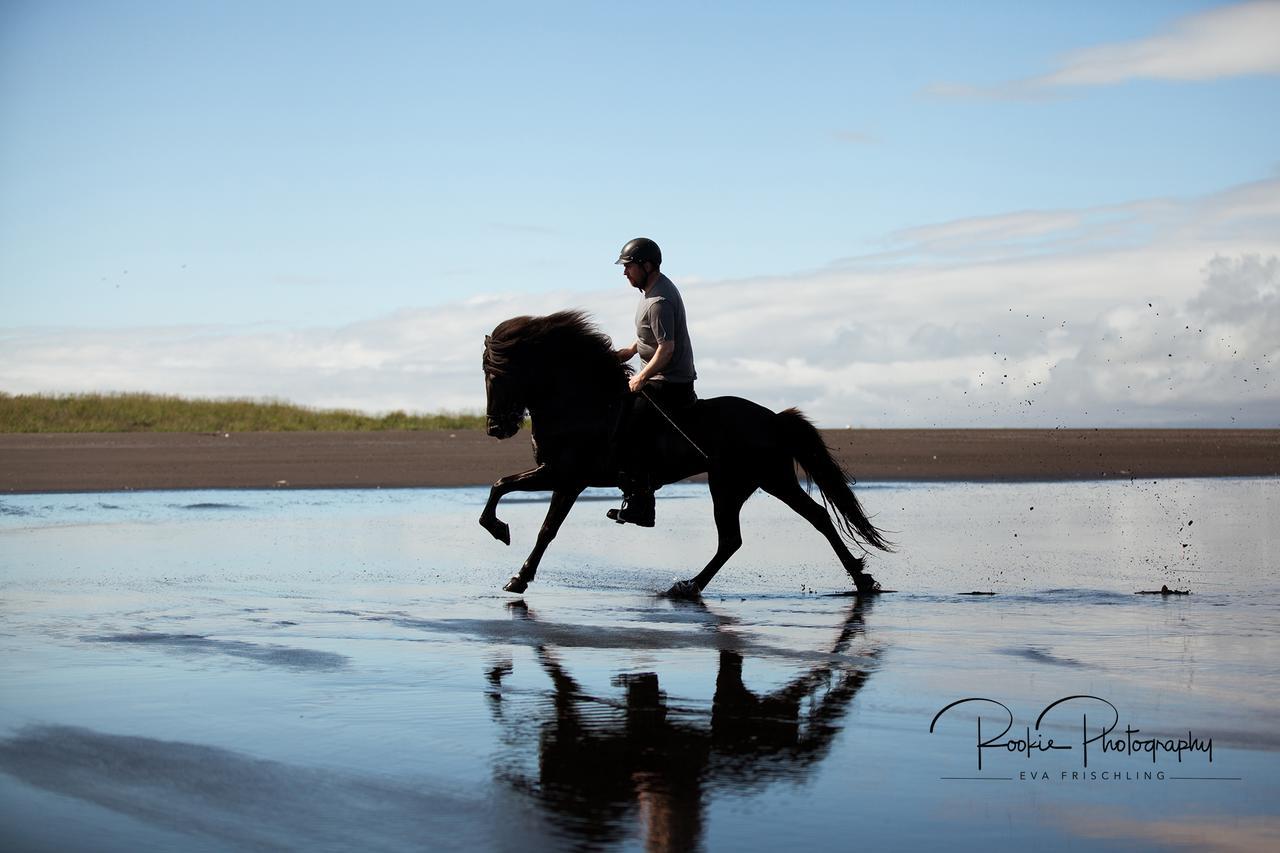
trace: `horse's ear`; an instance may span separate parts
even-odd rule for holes
[[[486,334],[484,337],[485,344],[488,345],[490,341],[491,336]]]

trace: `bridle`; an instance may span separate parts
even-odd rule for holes
[[[522,404],[514,403],[505,411],[499,412],[495,415],[491,410],[491,402],[487,400],[486,426],[487,432],[494,435],[494,427],[498,427],[502,431],[511,434],[517,431],[523,419],[526,407]],[[491,336],[486,334],[483,358],[483,368],[486,375],[487,383],[494,378],[500,378],[508,375],[508,371],[495,365],[490,346],[491,342]]]

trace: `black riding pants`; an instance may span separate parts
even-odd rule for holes
[[[652,491],[650,462],[655,450],[655,437],[664,431],[674,432],[663,413],[679,423],[681,412],[691,406],[697,400],[692,382],[653,381],[647,384],[634,396],[632,409],[622,436],[619,459],[621,485],[624,492]]]

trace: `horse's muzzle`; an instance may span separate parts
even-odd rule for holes
[[[510,438],[518,432],[520,427],[520,420],[500,420],[488,418],[486,422],[486,432],[489,436],[501,439]]]

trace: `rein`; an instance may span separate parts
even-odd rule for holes
[[[640,392],[654,409],[658,411],[676,431],[683,438],[708,462],[710,462],[710,457],[681,429],[664,409],[657,404],[645,389],[641,388]]]

